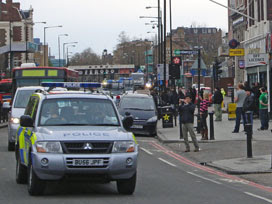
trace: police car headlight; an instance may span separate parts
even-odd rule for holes
[[[137,146],[134,141],[116,141],[113,146],[112,153],[127,153],[136,152],[137,150]]]
[[[36,144],[36,148],[37,152],[42,153],[63,153],[62,148],[60,142],[37,142]]]
[[[147,122],[156,122],[158,118],[156,117],[158,116],[155,116],[147,120]]]
[[[11,123],[15,124],[19,124],[20,123],[20,119],[15,117],[13,117],[10,119]]]

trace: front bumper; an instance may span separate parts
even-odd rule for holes
[[[40,153],[32,152],[32,158],[33,168],[36,174],[40,179],[45,180],[59,180],[64,178],[68,176],[76,177],[77,176],[85,177],[87,179],[91,179],[91,177],[103,176],[109,181],[121,179],[126,179],[130,178],[135,174],[137,167],[137,159],[138,153],[127,153],[101,154],[54,154]],[[105,165],[102,167],[75,167],[70,163],[74,159],[103,159]],[[41,160],[45,158],[49,160],[47,165],[42,164]],[[132,162],[128,164],[126,160],[131,158]]]
[[[138,122],[134,122],[132,128],[130,128],[130,131],[134,133],[134,134],[147,135],[152,135],[156,134],[157,126],[157,122],[148,123]],[[133,128],[133,126],[136,127],[143,127],[141,128]]]
[[[8,138],[9,142],[15,142],[16,134],[17,130],[19,126],[19,124],[10,123],[9,121],[8,126]]]

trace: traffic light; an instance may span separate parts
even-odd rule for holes
[[[169,67],[169,79],[173,80],[176,79],[180,79],[180,65],[174,64],[170,64]]]
[[[215,81],[218,81],[220,77],[220,74],[222,74],[223,70],[220,69],[222,66],[221,62],[220,62],[216,59],[213,66],[213,76]]]

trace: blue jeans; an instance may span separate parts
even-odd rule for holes
[[[260,117],[261,125],[261,129],[268,129],[269,127],[269,120],[268,113],[268,109],[259,109]]]
[[[236,123],[235,125],[234,132],[239,132],[241,117],[242,116],[243,121],[243,125],[245,129],[245,123],[246,119],[245,114],[242,107],[237,107],[236,110]]]
[[[248,122],[249,123],[252,125],[253,125],[253,111],[247,111],[249,112],[245,113],[245,115],[246,121],[245,119],[247,125]],[[249,119],[248,117],[249,114]]]

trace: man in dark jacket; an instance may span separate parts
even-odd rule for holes
[[[195,106],[192,102],[191,97],[190,95],[186,95],[185,99],[183,101],[181,100],[178,102],[180,103],[179,110],[181,116],[182,130],[183,135],[186,149],[185,152],[190,152],[190,147],[188,139],[188,132],[189,132],[195,147],[195,152],[197,152],[200,150],[199,147],[194,130],[194,116]],[[184,102],[183,104],[181,103]]]
[[[223,97],[221,92],[219,88],[217,87],[216,86],[215,91],[213,98],[214,107],[215,117],[215,121],[222,121],[222,105]]]
[[[255,109],[255,99],[254,94],[253,94],[251,89],[249,88],[245,88],[246,94],[247,95],[243,104],[243,110],[246,114],[246,123],[251,123],[252,126],[253,124],[253,112]],[[249,115],[249,119],[248,117]]]

